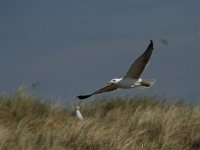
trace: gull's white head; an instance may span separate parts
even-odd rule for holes
[[[123,79],[121,78],[119,79],[117,78],[113,79],[112,79],[108,82],[106,83],[109,84],[116,84]]]

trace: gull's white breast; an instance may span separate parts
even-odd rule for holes
[[[118,84],[119,88],[124,88],[124,89],[128,88],[132,88],[137,85],[138,81],[139,83],[141,79],[129,79],[125,78],[127,79],[122,79]]]

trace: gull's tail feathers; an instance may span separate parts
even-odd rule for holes
[[[137,88],[142,89],[144,89],[149,88],[155,84],[156,80],[157,79],[142,79],[142,80],[139,86],[137,86]]]

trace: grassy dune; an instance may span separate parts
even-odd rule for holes
[[[84,150],[166,150],[195,150],[200,149],[200,105],[191,105],[179,102],[167,102],[152,96],[115,98],[107,100],[106,98],[103,98],[97,102],[83,103],[81,107],[81,110],[85,118],[81,121],[74,116],[74,107],[69,107],[64,110],[57,106],[52,106],[41,102],[42,98],[31,96],[23,92],[17,92],[8,96],[0,96],[0,150]]]

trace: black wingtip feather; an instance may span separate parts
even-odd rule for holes
[[[150,39],[150,44],[148,45],[147,50],[153,49],[154,48],[153,43],[152,39],[151,41]]]
[[[80,99],[85,99],[90,97],[91,96],[93,95],[91,94],[89,95],[80,95],[75,98]]]
[[[150,42],[149,46],[152,46],[153,48],[153,40],[150,40]]]

